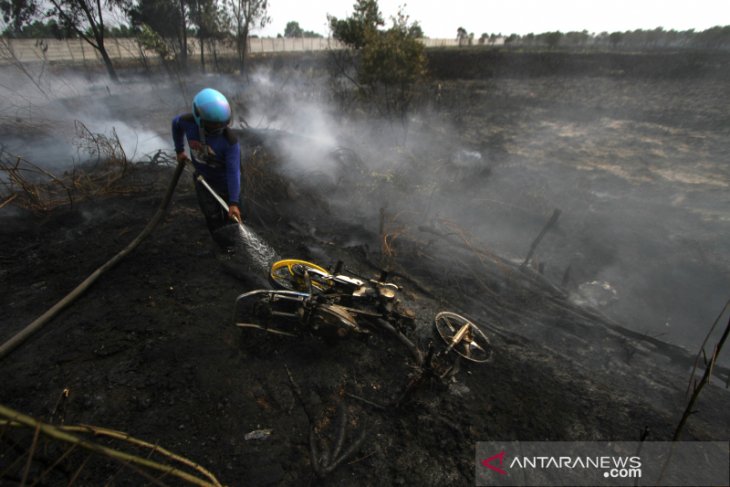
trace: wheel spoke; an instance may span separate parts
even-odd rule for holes
[[[457,329],[453,326],[452,325],[450,319],[449,321],[449,317],[444,317],[444,320],[449,329],[452,333],[453,334],[456,330]],[[451,338],[453,337],[449,337],[447,338]]]
[[[444,311],[437,314],[434,321],[435,328],[439,336],[445,341],[447,346],[446,352],[451,351],[472,362],[479,363],[487,362],[491,359],[493,351],[489,339],[476,324],[464,317],[455,313],[447,311]]]
[[[487,351],[474,340],[473,340],[469,342],[468,346],[469,348],[473,347],[485,353]]]

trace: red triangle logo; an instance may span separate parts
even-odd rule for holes
[[[504,450],[501,452],[490,457],[482,461],[481,464],[485,467],[490,469],[502,475],[507,475],[507,471],[501,468],[499,468],[503,465],[505,454]],[[498,458],[500,467],[498,467],[493,465],[490,463]]]

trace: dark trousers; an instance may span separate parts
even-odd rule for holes
[[[195,186],[196,194],[200,208],[205,218],[207,226],[215,242],[224,250],[232,252],[235,248],[238,231],[237,223],[229,219],[226,211],[203,184],[196,179],[198,175],[196,172],[193,176]],[[227,188],[212,184],[208,181],[206,181],[224,201],[228,202],[229,200]],[[241,207],[240,198],[239,200],[239,208]]]

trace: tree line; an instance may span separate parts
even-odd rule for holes
[[[216,47],[222,41],[235,45],[240,69],[244,67],[250,31],[269,24],[268,0],[0,0],[0,6],[5,24],[0,48],[13,49],[8,37],[40,37],[81,38],[98,50],[111,78],[117,80],[115,68],[107,54],[104,41],[115,36],[136,37],[141,47],[157,53],[165,66],[184,72],[190,59],[189,45],[195,46],[200,66],[205,69],[207,56],[216,59]],[[329,52],[333,94],[344,110],[375,111],[380,115],[406,125],[406,113],[426,80],[427,64],[424,44],[418,40],[424,36],[418,22],[412,22],[402,9],[386,24],[376,0],[355,0],[352,14],[346,18],[327,17],[331,37],[340,42],[343,48]],[[287,24],[284,35],[291,38],[322,37],[315,33],[303,30],[295,20]],[[108,19],[121,17],[127,21],[127,25],[118,22],[112,27]],[[199,42],[189,43],[191,36]]]
[[[0,0],[0,11],[4,25],[0,26],[6,47],[8,38],[81,38],[98,51],[111,78],[118,81],[117,72],[107,52],[105,40],[112,37],[135,37],[142,48],[155,52],[166,68],[185,71],[191,55],[189,39],[197,39],[196,48],[200,66],[204,72],[208,63],[217,61],[216,45],[222,41],[236,46],[238,68],[244,69],[248,41],[251,31],[269,24],[268,0]]]
[[[566,32],[555,31],[537,34],[531,33],[524,35],[513,34],[506,36],[499,34],[483,33],[476,41],[473,33],[469,34],[462,26],[457,29],[457,39],[460,45],[486,45],[495,44],[499,38],[508,46],[518,47],[569,48],[603,48],[626,49],[660,49],[664,48],[673,49],[689,48],[706,49],[730,49],[730,26],[716,26],[702,31],[688,30],[681,31],[673,30],[665,30],[661,27],[648,30],[638,29],[634,31],[590,33],[586,30]]]
[[[111,78],[119,78],[105,47],[105,39],[113,37],[133,37],[138,40],[143,61],[145,52],[155,52],[168,70],[185,71],[192,55],[200,56],[198,64],[204,72],[209,65],[218,63],[217,46],[226,43],[235,47],[238,69],[244,71],[250,33],[267,25],[271,20],[268,14],[269,0],[0,0],[2,42],[8,47],[7,38],[81,38],[98,51]],[[576,48],[603,47],[629,49],[672,48],[701,48],[730,49],[730,26],[718,26],[702,31],[674,31],[661,28],[596,34],[587,31],[563,33],[559,31],[524,35],[483,34],[477,40],[462,27],[457,28],[458,45],[490,45],[502,41],[507,47]],[[353,16],[341,20],[330,18],[331,37],[344,42],[357,56],[361,66],[372,58],[383,64],[392,61],[386,49],[396,49],[398,55],[414,55],[407,62],[412,64],[417,57],[414,40],[425,36],[418,22],[411,22],[402,11],[394,18],[392,27],[386,29],[376,0],[355,0]],[[317,33],[303,30],[295,20],[286,25],[284,37],[322,37]],[[396,61],[378,75],[386,79],[390,72],[403,71]]]

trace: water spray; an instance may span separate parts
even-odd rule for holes
[[[255,267],[263,271],[268,274],[270,265],[278,259],[276,252],[262,239],[238,218],[234,218],[238,225],[246,253],[250,256]],[[229,213],[229,206],[206,181],[202,175],[198,175],[196,180],[202,184],[204,188],[208,190],[225,211]]]

